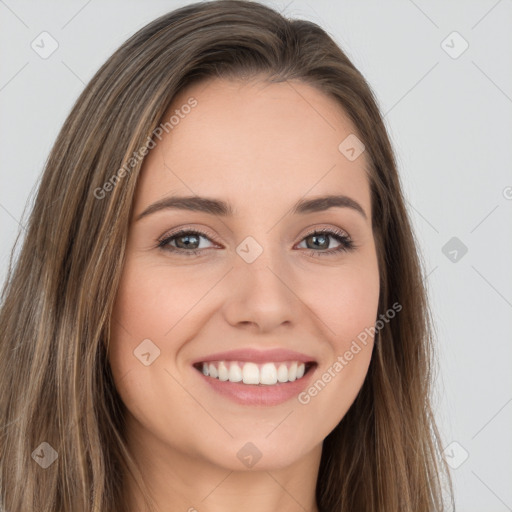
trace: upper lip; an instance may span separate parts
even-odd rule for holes
[[[305,354],[290,350],[279,348],[268,350],[260,350],[249,348],[220,352],[204,356],[194,361],[193,364],[204,362],[219,361],[248,361],[257,363],[295,361],[307,363],[310,362],[316,362],[314,357]]]

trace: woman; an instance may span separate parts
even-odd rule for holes
[[[67,119],[48,159],[21,252],[4,289],[1,313],[0,386],[2,421],[0,477],[4,510],[76,511],[275,510],[419,512],[443,511],[443,474],[452,489],[430,403],[432,346],[423,276],[388,137],[369,85],[331,38],[313,22],[287,19],[259,3],[231,0],[188,5],[151,22],[122,45],[92,78]]]

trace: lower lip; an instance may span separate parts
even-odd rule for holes
[[[272,406],[281,404],[297,396],[308,384],[318,365],[315,365],[301,378],[292,382],[280,383],[273,385],[251,385],[240,383],[235,383],[228,381],[220,381],[219,379],[206,376],[195,368],[194,370],[213,390],[239,404],[254,406]]]

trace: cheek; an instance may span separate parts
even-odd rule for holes
[[[374,325],[377,317],[380,286],[378,269],[375,261],[375,264],[357,266],[353,265],[330,271],[317,284],[314,290],[310,295],[309,303],[314,307],[316,313],[325,324],[325,332],[332,345],[337,351],[346,350],[345,346],[350,345],[350,341],[367,328]]]
[[[129,255],[125,263],[113,310],[111,324],[111,335],[108,357],[117,386],[125,402],[134,407],[147,401],[142,390],[154,388],[155,384],[152,380],[160,368],[174,358],[191,334],[191,326],[200,325],[202,309],[197,305],[220,278],[210,271],[198,276],[192,268],[179,271],[171,270],[160,265],[153,265]],[[144,361],[139,358],[150,351],[150,366],[144,366]],[[158,396],[158,388],[153,395]]]
[[[162,349],[161,344],[162,334],[168,331],[176,321],[174,317],[176,313],[176,308],[170,308],[162,296],[162,283],[156,278],[158,274],[150,269],[138,264],[136,259],[128,257],[124,267],[112,314],[109,358],[113,373],[118,382],[128,373],[133,371],[140,372],[143,367],[134,357],[138,348],[144,340],[151,340],[157,348],[153,348],[154,355]]]
[[[362,259],[358,265],[342,266],[334,271],[329,271],[329,280],[326,274],[310,297],[309,303],[324,327],[324,342],[329,348],[325,351],[328,355],[318,370],[311,387],[299,398],[299,402],[305,405],[316,414],[329,410],[327,422],[332,429],[344,415],[357,395],[365,379],[372,354],[374,337],[374,328],[377,318],[380,287],[377,261],[375,255],[370,255],[367,261]]]
[[[121,335],[125,337],[129,332],[133,341],[151,338],[162,340],[187,313],[207,290],[208,282],[187,277],[186,273],[173,272],[170,276],[168,270],[153,266],[140,264],[135,261],[128,260],[125,266],[113,313],[113,317],[117,324],[117,331],[120,326],[125,328]]]
[[[110,344],[108,357],[117,390],[130,413],[145,430],[158,431],[163,438],[167,435],[184,442],[190,427],[182,418],[195,417],[197,406],[183,388],[165,370],[179,348],[181,339],[186,339],[186,335],[181,330],[188,322],[182,320],[198,300],[207,291],[206,284],[202,285],[200,280],[193,281],[186,273],[166,273],[162,267],[145,264],[132,257],[128,257],[125,264],[112,315]],[[165,412],[166,408],[181,412],[175,417],[171,417]],[[150,364],[146,366],[140,357],[149,352]]]

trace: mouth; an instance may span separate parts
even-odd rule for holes
[[[305,362],[292,360],[288,361],[273,362],[235,361],[217,360],[219,361],[204,361],[193,364],[193,367],[204,376],[219,381],[224,382],[235,383],[241,385],[265,387],[274,386],[279,386],[301,380],[313,370],[318,364],[314,361],[309,361]]]
[[[313,379],[319,364],[313,356],[293,350],[278,347],[271,349],[264,350],[248,347],[203,356],[192,362],[193,371],[206,386],[202,388],[211,400],[226,399],[245,407],[263,407],[276,406],[297,398]]]

